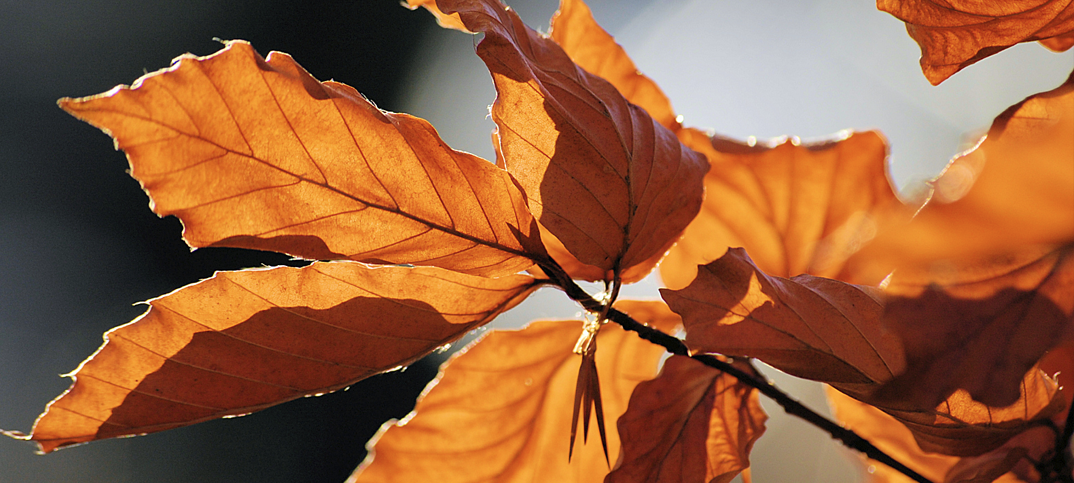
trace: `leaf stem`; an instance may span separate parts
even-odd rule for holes
[[[798,417],[826,432],[833,438],[839,440],[846,446],[863,453],[869,457],[886,465],[919,483],[933,483],[928,479],[900,463],[851,430],[843,427],[822,415],[810,409],[780,390],[768,380],[754,376],[710,354],[690,354],[690,350],[682,340],[636,321],[627,314],[613,308],[607,307],[594,299],[573,281],[558,265],[546,267],[542,265],[542,270],[572,299],[578,302],[588,311],[599,313],[607,309],[607,319],[618,323],[623,329],[635,332],[643,339],[662,347],[672,354],[688,357],[731,375],[746,385],[756,389],[779,404],[787,413]],[[1067,428],[1074,433],[1074,420],[1068,417]]]

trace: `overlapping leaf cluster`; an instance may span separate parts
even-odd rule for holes
[[[1071,470],[1057,453],[1067,446],[1061,427],[1071,398],[1050,375],[1074,365],[1068,348],[1074,320],[1074,77],[1053,91],[1032,96],[1001,114],[978,146],[958,156],[932,184],[932,196],[923,207],[901,203],[886,177],[886,144],[879,132],[846,132],[813,144],[787,138],[748,144],[680,125],[668,100],[596,23],[581,0],[563,0],[548,36],[536,33],[497,0],[411,0],[433,12],[443,26],[485,35],[476,49],[495,80],[496,164],[449,148],[425,120],[379,110],[350,86],[316,80],[284,53],[262,58],[245,42],[233,41],[209,57],[181,56],[172,67],[95,97],[60,100],[61,108],[113,135],[158,214],[178,216],[190,247],[225,246],[277,251],[312,261],[308,265],[227,272],[152,300],[145,315],[106,334],[106,343],[73,373],[73,387],[50,404],[28,437],[47,450],[102,438],[147,433],[256,410],[302,396],[336,390],[374,374],[408,364],[493,319],[545,284],[559,287],[591,313],[586,321],[542,321],[517,331],[493,332],[451,359],[407,421],[385,426],[353,481],[607,481],[728,481],[749,467],[749,450],[765,428],[754,388],[683,355],[660,362],[665,350],[605,322],[611,308],[666,334],[683,330],[692,352],[758,359],[793,375],[829,383],[838,417],[929,479],[949,481],[1036,480]],[[904,21],[923,49],[922,67],[933,82],[1018,41],[1041,40],[1054,49],[1066,48],[1074,10],[1051,1],[1031,9],[960,13],[909,2],[879,2]],[[663,302],[616,300],[620,285],[648,275],[662,260]],[[604,446],[573,442],[581,409],[584,440],[594,410]],[[601,281],[609,290],[602,299],[587,295],[572,280]],[[969,22],[972,15],[992,15],[1005,29]],[[883,469],[873,475],[879,482],[905,478]],[[604,417],[617,421],[604,441]]]

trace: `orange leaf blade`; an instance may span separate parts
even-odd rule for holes
[[[698,269],[698,277],[687,287],[681,290],[662,289],[661,293],[671,309],[682,316],[687,331],[686,342],[692,350],[757,358],[791,375],[838,384],[842,387],[867,390],[899,373],[903,366],[902,354],[894,338],[882,330],[879,323],[883,308],[875,289],[804,275],[788,279],[766,275],[756,267],[742,249],[735,248],[716,261]]]
[[[805,273],[862,283],[855,272],[846,272],[845,261],[870,238],[879,226],[889,223],[892,217],[908,216],[913,212],[902,207],[887,175],[887,148],[885,139],[877,132],[840,132],[828,140],[801,144],[786,138],[747,143],[717,136],[710,137],[692,129],[687,129],[679,133],[684,142],[707,155],[712,166],[705,179],[706,197],[700,213],[691,223],[661,265],[661,277],[668,288],[684,288],[695,275],[697,266],[708,263],[722,256],[728,247],[744,247],[765,273],[787,277]]]
[[[971,2],[959,3],[922,0],[877,0],[877,8],[905,21],[910,36],[919,44],[922,53],[920,62],[923,73],[933,85],[937,85],[963,68],[1021,42],[1035,41],[1064,35],[1074,30],[1074,5],[1064,0],[1009,0],[1001,2]]]
[[[481,481],[543,481],[587,483],[601,480],[609,471],[601,446],[590,444],[576,448],[570,463],[564,445],[569,439],[578,365],[573,349],[583,324],[579,321],[539,321],[515,331],[493,331],[452,358],[420,399],[412,416],[396,424],[386,424],[370,444],[370,455],[348,482],[421,481],[431,479],[443,483]],[[617,418],[625,411],[632,391],[639,382],[655,377],[664,350],[610,324],[601,329],[596,339],[601,349],[596,354],[596,365],[601,375],[604,407],[607,416]],[[620,437],[615,430],[607,434],[608,453],[614,462],[620,451]],[[674,328],[654,320],[663,331]]]
[[[277,268],[226,272],[150,301],[150,309],[135,321],[107,332],[105,344],[71,375],[75,381],[67,392],[52,402],[36,423],[31,438],[45,451],[90,440],[160,431],[229,415],[244,414],[305,395],[335,391],[374,374],[411,363],[440,346],[453,341],[511,307],[535,289],[535,280],[524,275],[490,279],[432,268],[374,267],[354,262],[317,263],[303,268]]]
[[[1074,75],[1057,89],[1030,97],[996,117],[987,137],[971,150],[957,156],[933,183],[933,198],[910,222],[889,227],[858,255],[871,272],[883,274],[894,270],[885,291],[890,296],[885,324],[904,341],[909,365],[908,372],[880,394],[887,399],[909,395],[917,407],[932,407],[959,387],[968,390],[976,400],[996,406],[1010,404],[1017,398],[1019,380],[1048,349],[1074,334],[1074,161]]]
[[[477,50],[492,74],[499,94],[492,109],[507,169],[521,184],[534,215],[581,263],[616,272],[651,262],[665,252],[697,212],[702,198],[701,178],[708,167],[704,157],[681,145],[672,133],[651,118],[643,109],[629,103],[606,81],[579,68],[555,42],[536,33],[496,0],[441,0],[437,3],[444,12],[458,12],[468,29],[486,34]]]
[[[171,68],[142,77],[131,87],[120,87],[101,95],[80,99],[62,99],[59,104],[70,113],[108,132],[128,155],[132,174],[152,198],[152,207],[160,216],[175,215],[184,223],[184,238],[192,247],[225,246],[278,251],[309,259],[338,259],[436,266],[479,275],[511,274],[532,265],[527,248],[539,245],[535,225],[521,194],[506,173],[483,160],[447,147],[428,123],[412,116],[382,112],[353,89],[340,83],[317,81],[285,54],[273,53],[263,60],[246,42],[232,41],[219,53],[206,57],[181,56]]]
[[[588,6],[581,0],[561,0],[560,7],[552,19],[550,36],[578,66],[610,83],[630,102],[644,109],[655,120],[673,132],[681,128],[670,102],[656,83],[641,73],[622,47],[615,42],[614,38],[596,23]]]
[[[621,463],[606,479],[606,483],[629,482],[709,482],[726,483],[749,466],[749,454],[755,441],[764,433],[767,416],[760,406],[757,391],[739,383],[733,377],[681,356],[673,356],[665,362],[660,375],[655,379],[639,384],[632,396],[627,411],[619,420],[619,434],[624,442]]]

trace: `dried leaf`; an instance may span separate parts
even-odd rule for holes
[[[470,32],[465,26],[457,13],[449,14],[444,13],[436,6],[436,0],[406,0],[405,6],[413,10],[422,7],[426,8],[431,13],[432,13],[442,27],[452,29],[459,30],[465,32]]]
[[[756,267],[741,248],[732,248],[718,260],[699,268],[697,278],[683,290],[660,289],[671,310],[682,316],[687,331],[686,342],[691,350],[757,358],[791,375],[832,383],[849,392],[863,394],[902,371],[902,355],[895,339],[880,328],[879,319],[883,310],[878,290],[803,274],[790,279],[767,275]]]
[[[75,380],[68,391],[51,403],[36,423],[31,438],[46,452],[64,446],[98,439],[160,431],[230,415],[241,415],[306,395],[334,391],[372,375],[407,364],[456,339],[518,303],[537,287],[535,279],[519,275],[490,279],[434,268],[374,267],[354,262],[329,262],[298,268],[281,267],[218,273],[211,278],[149,301],[150,309],[136,320],[105,333],[105,344],[70,376]]]
[[[556,43],[525,26],[515,13],[495,0],[439,0],[438,5],[444,12],[458,12],[468,29],[486,34],[477,50],[491,72],[499,94],[491,112],[499,128],[500,143],[508,171],[513,174],[526,193],[529,206],[542,225],[552,232],[580,262],[608,271],[619,272],[638,265],[653,263],[665,252],[698,211],[702,195],[701,179],[708,166],[703,157],[683,146],[672,133],[651,118],[644,110],[627,102],[610,83],[577,67]]]
[[[763,434],[767,417],[760,406],[757,392],[728,375],[685,357],[673,356],[665,362],[660,375],[656,379],[639,384],[632,395],[628,409],[618,422],[619,432],[624,443],[619,466],[605,479],[605,483],[638,482],[728,482],[749,465],[749,453],[755,441]]]
[[[997,117],[985,139],[974,149],[957,157],[934,183],[933,200],[910,222],[881,232],[858,256],[872,264],[877,274],[895,269],[886,290],[891,297],[884,323],[904,340],[909,370],[878,396],[887,399],[911,397],[918,407],[932,407],[957,388],[965,388],[979,401],[996,406],[1009,404],[1016,399],[1020,378],[1051,347],[1074,334],[1074,152],[1074,76],[1057,89],[1028,98]]]
[[[1074,80],[1074,75],[1053,91],[1035,95],[1009,108],[995,119],[985,138],[974,148],[955,157],[939,177],[931,182],[933,189],[932,199],[909,223],[893,224],[879,231],[873,241],[859,255],[873,264],[871,276],[884,276],[892,270],[904,272],[950,272],[959,260],[973,260],[1007,254],[1025,247],[1063,244],[1074,240],[1074,144]]]
[[[845,427],[854,431],[884,452],[932,481],[964,482],[970,479],[970,475],[947,477],[954,467],[967,458],[926,452],[919,447],[910,430],[889,414],[828,387],[827,393],[835,417]],[[1000,455],[1005,456],[1014,450],[1005,446],[986,454],[994,465],[983,469],[992,474],[986,476],[986,481],[996,481],[1002,483],[1021,483],[1021,479],[1012,474],[1003,474],[1015,465],[1004,460],[996,461],[993,456]],[[909,478],[887,466],[861,456],[868,466],[867,483],[912,483]],[[1049,439],[1054,439],[1050,431],[1045,429]],[[1017,442],[1013,439],[1007,445]],[[976,470],[982,470],[978,464]],[[969,471],[958,471],[964,474]]]
[[[1074,46],[1074,31],[1066,34],[1041,40],[1038,42],[1043,46],[1055,52],[1064,52]]]
[[[728,247],[744,247],[762,270],[771,275],[791,276],[805,273],[863,283],[877,283],[883,276],[863,279],[844,270],[844,261],[874,235],[878,227],[899,216],[909,217],[912,211],[901,205],[892,188],[886,168],[887,146],[878,132],[842,132],[828,140],[805,144],[786,138],[747,143],[717,136],[709,137],[693,130],[684,130],[680,135],[684,142],[707,155],[712,167],[705,179],[706,197],[701,211],[661,264],[661,276],[666,286],[673,289],[685,287],[694,278],[697,267],[721,257]]]
[[[532,481],[585,482],[600,481],[609,471],[600,446],[593,444],[577,447],[569,463],[567,456],[571,412],[579,358],[571,351],[582,328],[579,321],[535,322],[518,331],[494,331],[452,358],[441,371],[438,381],[430,385],[416,407],[413,415],[396,424],[387,423],[370,443],[370,454],[349,482],[397,481],[408,482],[432,479],[440,483],[481,481],[488,482]],[[601,375],[606,417],[617,418],[625,412],[631,392],[638,383],[653,378],[664,350],[610,323],[602,328],[596,338],[601,348],[596,355],[596,364]],[[608,448],[613,462],[621,450],[618,432],[608,432]],[[672,330],[674,326],[658,325],[661,330]]]
[[[534,222],[523,197],[506,172],[477,157],[448,148],[426,121],[406,115],[382,112],[352,88],[335,82],[319,83],[285,54],[273,53],[263,60],[248,43],[236,41],[209,57],[181,56],[171,68],[142,77],[131,87],[120,87],[96,97],[60,100],[61,108],[115,136],[117,147],[126,150],[133,175],[151,197],[153,210],[161,216],[177,215],[184,224],[184,238],[192,247],[225,246],[277,251],[309,259],[338,259],[436,266],[479,275],[505,275],[532,266],[531,253],[543,253]]]
[[[877,8],[893,15],[906,23],[908,33],[920,46],[922,53],[920,64],[927,79],[935,86],[963,68],[1021,42],[1042,40],[1067,34],[1074,30],[1074,4],[1066,0],[1008,0],[1001,2],[939,2],[928,0],[877,0]]]
[[[1020,393],[1015,403],[1005,407],[992,407],[972,400],[966,391],[957,391],[932,410],[903,410],[882,406],[878,407],[898,420],[912,431],[918,444],[923,451],[959,456],[974,456],[981,455],[1000,447],[1009,440],[1063,410],[1065,405],[1065,398],[1059,395],[1057,383],[1035,368],[1024,376],[1020,385]],[[1054,432],[1050,437],[1054,443]]]
[[[615,42],[614,38],[596,23],[588,6],[581,0],[561,0],[559,9],[552,18],[549,35],[579,67],[611,83],[626,100],[644,109],[655,120],[668,129],[674,132],[682,128],[666,96],[655,82],[640,73],[623,48]]]
[[[740,249],[732,249],[722,258],[701,268],[693,283],[681,291],[661,290],[671,309],[682,316],[687,332],[686,341],[691,350],[757,358],[787,373],[827,383],[852,396],[875,405],[910,427],[924,450],[962,456],[978,455],[992,450],[1031,426],[1031,422],[1048,418],[1064,406],[1053,381],[1038,374],[1017,378],[1016,393],[1007,408],[991,407],[971,400],[967,392],[957,392],[926,408],[913,403],[914,392],[892,391],[887,399],[877,397],[876,390],[899,375],[912,386],[913,374],[903,369],[902,353],[896,339],[882,329],[881,316],[909,317],[881,304],[877,290],[807,275],[786,279],[763,274]],[[923,298],[921,312],[945,306]]]
[[[1017,399],[1021,377],[1055,344],[1074,335],[1074,244],[1061,249],[1041,254],[1026,253],[1024,258],[997,259],[978,264],[973,274],[960,270],[956,280],[938,280],[934,277],[916,279],[893,277],[886,291],[888,295],[883,324],[900,337],[905,347],[907,369],[873,396],[881,401],[899,401],[912,407],[933,407],[958,388],[967,389],[974,399],[993,406],[1009,405]]]

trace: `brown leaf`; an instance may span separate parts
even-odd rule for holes
[[[686,329],[686,344],[695,351],[756,358],[792,375],[831,383],[853,393],[864,393],[901,372],[903,366],[902,355],[895,339],[880,328],[879,319],[883,310],[878,290],[803,274],[790,279],[767,275],[756,267],[742,248],[732,248],[718,260],[699,268],[697,278],[683,290],[660,289],[671,310],[682,316]]]
[[[1018,483],[1024,481],[1006,472],[1014,466],[1015,461],[1007,461],[1005,457],[1017,449],[1022,437],[1017,437],[1002,447],[976,458],[966,458],[922,451],[916,442],[912,432],[889,414],[828,387],[827,393],[835,417],[845,427],[854,431],[885,453],[932,481],[962,482],[970,480],[968,473],[984,474],[984,481],[995,481],[1003,483]],[[867,483],[912,483],[909,478],[887,466],[861,456],[868,466]],[[1044,430],[1043,436],[1051,443],[1055,434],[1045,428],[1036,428]],[[1031,436],[1038,438],[1043,435],[1031,429]]]
[[[1064,52],[1074,46],[1074,30],[1072,32],[1059,36],[1041,40],[1038,42],[1043,46],[1055,52]]]
[[[500,143],[507,167],[525,191],[531,210],[580,262],[608,271],[620,271],[639,265],[654,263],[670,246],[699,209],[702,195],[701,179],[708,166],[703,157],[683,146],[672,133],[652,119],[644,110],[626,101],[610,83],[577,67],[556,43],[525,26],[515,13],[495,0],[438,0],[438,6],[445,12],[458,12],[468,29],[486,34],[477,49],[492,74],[499,94],[491,112],[499,128]]]
[[[52,402],[39,418],[30,437],[47,452],[63,446],[99,439],[159,431],[230,415],[240,415],[303,396],[337,390],[369,376],[407,364],[456,339],[518,303],[536,288],[537,282],[530,277],[517,275],[491,279],[433,268],[375,267],[353,262],[329,262],[298,268],[281,267],[218,273],[211,278],[149,301],[150,309],[138,319],[105,333],[105,344],[70,375],[75,381],[67,392]]]
[[[674,132],[682,128],[666,96],[656,83],[641,73],[622,47],[615,42],[614,38],[596,23],[588,6],[581,0],[561,0],[559,9],[552,18],[549,35],[579,67],[611,83],[626,100],[644,109],[655,120],[668,129]]]
[[[349,259],[369,262],[431,265],[479,275],[502,275],[516,272],[534,264],[527,252],[542,253],[535,226],[522,195],[506,172],[479,158],[448,148],[427,122],[409,115],[382,112],[352,88],[335,82],[319,83],[285,54],[274,52],[265,61],[246,42],[232,41],[222,51],[207,57],[181,56],[171,68],[142,77],[131,87],[120,87],[99,96],[59,101],[62,108],[115,136],[117,147],[126,150],[133,174],[150,196],[155,213],[178,216],[184,224],[184,238],[192,247],[225,246],[277,251],[309,259]]]
[[[878,132],[841,133],[828,140],[806,144],[785,138],[746,143],[717,136],[710,138],[694,129],[679,133],[684,142],[707,155],[712,167],[705,178],[706,198],[700,212],[662,263],[661,276],[666,286],[673,289],[685,287],[694,278],[697,267],[721,257],[728,247],[743,246],[762,270],[771,275],[791,276],[805,273],[863,283],[877,283],[883,275],[872,280],[859,279],[843,270],[845,260],[871,238],[878,228],[896,215],[909,216],[912,212],[902,206],[893,191],[886,169],[887,148],[885,141]]]
[[[993,407],[972,400],[966,391],[957,391],[932,410],[902,410],[881,406],[877,406],[904,424],[912,431],[920,448],[926,451],[957,456],[977,456],[998,448],[1012,438],[1063,410],[1065,405],[1065,398],[1059,395],[1057,383],[1035,368],[1026,374],[1020,385],[1020,393],[1014,404],[1004,407]],[[1050,442],[1054,442],[1054,433],[1051,433]]]
[[[878,395],[886,399],[911,397],[918,407],[932,407],[957,388],[965,388],[979,401],[996,406],[1010,404],[1017,396],[1018,380],[1048,349],[1074,333],[1074,161],[1074,76],[1057,89],[1028,98],[997,117],[985,139],[975,149],[956,157],[934,184],[933,200],[910,222],[884,231],[857,256],[872,263],[877,274],[895,270],[885,291],[892,296],[884,322],[905,341],[909,371]]]
[[[755,441],[763,434],[767,417],[760,406],[757,392],[728,375],[682,356],[673,356],[666,361],[660,374],[656,379],[639,384],[631,397],[629,407],[618,423],[620,436],[624,442],[620,465],[606,477],[605,483],[636,482],[728,482],[749,465],[749,453]]]
[[[967,269],[958,271],[955,280],[938,279],[934,276],[916,279],[894,276],[886,290],[888,294],[883,324],[900,337],[906,349],[907,369],[873,396],[879,400],[891,402],[897,400],[912,407],[931,407],[959,388],[968,390],[976,400],[995,406],[1011,404],[1018,396],[1018,382],[1049,348],[1074,334],[1074,244],[1061,249],[1043,253],[1023,253],[1023,257],[1000,258],[981,262],[972,273]]]
[[[1004,255],[1028,246],[1065,244],[1074,241],[1074,145],[1074,81],[1073,74],[1064,84],[1051,91],[1035,95],[1009,108],[995,119],[986,136],[976,147],[955,157],[939,177],[931,182],[933,189],[932,199],[909,223],[893,224],[880,231],[872,242],[859,255],[873,265],[870,271],[883,277],[893,269],[899,272],[949,272],[961,260]]]
[[[910,387],[917,379],[905,368],[898,341],[883,329],[881,316],[909,317],[881,303],[879,290],[807,275],[787,279],[766,275],[750,262],[743,250],[735,248],[714,263],[701,267],[693,283],[681,291],[661,290],[671,309],[682,316],[687,332],[686,342],[692,350],[757,358],[789,374],[828,383],[853,397],[873,403],[909,426],[925,450],[963,456],[978,455],[991,450],[1028,428],[1031,421],[1048,418],[1065,405],[1052,380],[1017,377],[1016,392],[1008,408],[989,407],[971,400],[967,392],[958,392],[927,407],[915,404],[913,387],[893,389],[889,397],[879,398],[875,393],[882,385],[905,376]],[[920,302],[931,310],[944,305],[925,299]],[[925,321],[922,325],[947,323],[942,319]],[[930,376],[943,379],[939,372]],[[966,308],[954,307],[952,313]]]
[[[920,46],[922,53],[920,63],[925,76],[933,85],[937,85],[963,68],[1021,42],[1037,41],[1067,34],[1074,30],[1074,4],[1066,0],[1008,0],[1000,2],[940,2],[928,0],[877,0],[877,8],[893,15],[906,23],[908,33]]]
[[[583,326],[579,321],[543,321],[515,331],[493,331],[452,358],[419,401],[413,415],[396,424],[387,423],[370,443],[370,454],[349,482],[397,481],[402,482],[433,480],[442,483],[479,481],[488,482],[533,481],[580,482],[600,481],[609,471],[600,445],[591,444],[575,448],[572,460],[568,463],[571,406],[575,389],[579,358],[572,350]],[[639,382],[653,378],[664,350],[609,323],[596,335],[600,348],[595,357],[603,384],[604,409],[608,418],[618,418],[626,409],[631,392]],[[613,462],[621,449],[617,431],[608,432],[608,448]],[[661,330],[671,330],[674,326],[658,325]]]
[[[442,27],[452,29],[459,30],[465,32],[470,32],[465,26],[457,13],[447,14],[443,13],[436,5],[436,0],[406,0],[405,6],[413,10],[422,7],[426,8],[431,13],[432,13]]]

